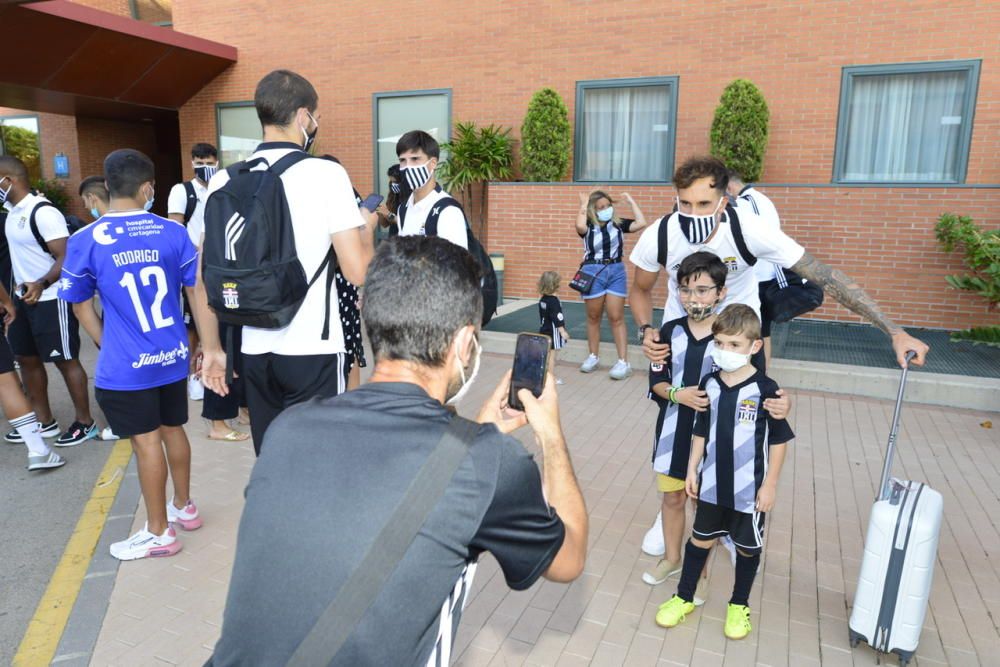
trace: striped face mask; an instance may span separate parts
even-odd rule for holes
[[[427,183],[430,178],[431,173],[428,168],[429,160],[422,165],[401,168],[401,172],[411,190],[415,191]]]
[[[726,198],[722,197],[713,213],[703,216],[697,216],[687,215],[680,212],[680,206],[679,197],[677,201],[679,221],[682,231],[687,239],[692,244],[702,244],[713,232],[717,223],[716,214]]]

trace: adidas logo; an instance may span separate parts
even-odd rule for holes
[[[62,356],[61,354],[58,350],[54,350],[49,354],[50,358],[54,357],[58,357]]]

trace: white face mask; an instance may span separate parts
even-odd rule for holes
[[[733,372],[742,368],[750,363],[751,354],[744,354],[712,347],[711,355],[713,360],[718,367],[727,372]]]
[[[677,201],[679,220],[682,231],[687,239],[692,244],[701,244],[705,242],[714,230],[717,223],[716,214],[726,198],[722,196],[715,210],[710,215],[698,216],[690,215],[680,212],[680,202],[678,197]]]
[[[457,355],[456,356],[459,366],[459,371],[462,384],[456,393],[446,400],[446,405],[457,405],[468,392],[476,378],[480,369],[481,353],[481,349],[477,339],[474,336],[473,341],[475,349],[475,358],[472,371],[468,378],[466,378],[465,369]]]

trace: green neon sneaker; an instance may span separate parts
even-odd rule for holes
[[[689,602],[684,600],[675,594],[671,599],[660,605],[656,614],[655,619],[656,624],[665,628],[670,628],[675,626],[682,622],[688,614],[695,610],[695,606],[693,602]]]
[[[729,639],[738,640],[745,638],[750,632],[752,628],[750,620],[750,611],[749,607],[743,605],[729,604],[724,629],[724,633]]]

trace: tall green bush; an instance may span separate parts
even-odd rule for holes
[[[557,92],[551,88],[543,88],[534,94],[530,102],[521,130],[521,168],[525,180],[542,182],[563,180],[569,167],[572,139],[567,107]]]
[[[759,180],[762,174],[764,157],[768,139],[769,110],[765,98],[755,84],[746,79],[736,79],[724,88],[712,124],[710,138],[711,154],[720,159],[730,168],[738,172],[747,183]]]
[[[963,275],[951,275],[944,277],[949,285],[957,289],[971,292],[987,299],[990,311],[1000,311],[1000,230],[985,231],[969,217],[947,213],[941,215],[935,226],[935,234],[944,251],[951,252],[960,249],[964,254],[964,262],[970,273]],[[987,326],[953,333],[952,340],[970,340],[1000,347],[1000,326]]]

